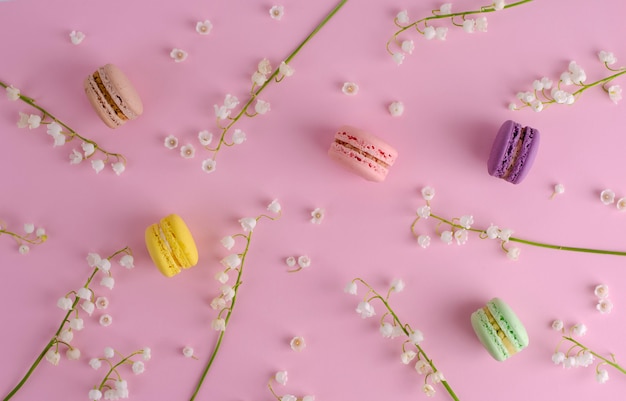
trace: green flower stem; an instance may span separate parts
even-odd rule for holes
[[[23,236],[18,234],[14,232],[9,231],[5,229],[0,229],[0,235],[5,234],[9,235],[16,239],[16,240],[20,245],[23,241],[29,244],[36,245],[40,244],[46,241],[47,239],[47,235],[44,235],[40,237],[36,237],[35,239],[32,239],[27,236]]]
[[[132,357],[136,355],[142,354],[142,350],[140,350],[132,353],[127,356],[122,358],[119,362],[115,364],[111,364],[108,360],[109,364],[110,365],[109,370],[97,388],[98,390],[102,390],[110,379],[110,375],[115,372],[117,375],[117,373],[116,369],[128,361],[131,360]],[[118,376],[119,378],[119,373]]]
[[[374,297],[369,299],[379,299],[383,304],[386,308],[388,312],[393,318],[396,323],[401,327],[406,336],[409,337],[411,333],[408,332],[407,325],[403,324],[395,312],[391,307],[388,302],[388,297],[390,293],[389,291],[386,299],[383,297],[364,280],[360,278],[357,278],[352,281],[358,281],[362,283],[368,288],[370,292],[374,294]],[[419,352],[418,355],[422,355],[424,359],[429,365],[434,373],[438,371],[433,361],[427,355],[421,346],[417,344],[413,344]],[[453,390],[446,380],[442,380],[441,383],[447,391],[453,400],[458,401],[460,400]]]
[[[622,251],[616,251],[586,248],[565,246],[550,244],[514,237],[510,237],[509,241],[545,248],[558,250],[587,253],[602,254],[621,256],[626,256],[626,252]],[[453,228],[464,229],[464,227],[451,221],[436,215],[432,214],[429,216],[441,222],[448,225]],[[473,228],[468,229],[468,231],[474,232],[482,234],[486,234],[486,230],[484,230]],[[417,217],[411,226],[412,233],[416,235],[414,228],[417,222],[421,218]]]
[[[126,166],[126,159],[122,154],[110,152],[100,147],[96,142],[81,135],[42,107],[37,104],[33,98],[20,94],[19,99],[38,110],[42,113],[42,122],[46,116],[61,125],[67,132],[71,141],[74,137],[78,138],[84,142],[92,144],[94,147],[95,151],[99,151],[105,155],[105,162],[108,161],[109,157],[115,157],[117,161],[121,161]],[[9,85],[0,80],[0,86],[6,89]]]
[[[8,401],[20,390],[30,377],[51,348],[58,343],[58,337],[64,328],[66,323],[69,322],[69,317],[74,311],[80,299],[76,296],[71,308],[67,312],[62,321],[58,329],[33,363],[25,375],[20,381],[3,399],[3,401]],[[98,267],[95,267],[83,287],[87,288],[95,276],[98,271]],[[126,247],[106,258],[110,260],[121,253],[130,253],[130,247]]]
[[[419,32],[423,33],[419,28],[419,24],[423,22],[426,27],[428,25],[428,21],[433,20],[450,18],[453,23],[454,17],[460,17],[464,18],[469,15],[489,13],[497,11],[492,3],[491,5],[481,7],[479,10],[466,11],[447,14],[434,14],[416,21],[405,26],[399,25],[395,19],[394,21],[400,29],[387,41],[386,47],[389,54],[393,55],[394,52],[391,51],[390,46],[392,42],[399,43],[398,36],[409,29],[414,28]],[[516,2],[504,5],[504,8],[511,8],[534,0],[521,0]]]
[[[195,400],[204,381],[217,355],[224,337],[225,330],[220,332],[218,338],[207,364],[204,369],[200,377],[200,379],[189,401]],[[245,236],[246,240],[246,245],[241,258],[241,264],[239,268],[234,288],[237,288],[241,285],[243,269],[249,248],[253,232],[251,231]],[[238,289],[237,289],[233,297],[227,314],[224,319],[226,328],[228,327],[228,323],[231,317],[237,299]]]
[[[613,360],[610,360],[603,356],[593,351],[576,340],[571,337],[563,335],[563,339],[571,342],[582,349],[589,352],[595,357],[601,360],[605,363],[611,366],[622,373],[626,375],[626,369],[622,367]]]
[[[218,125],[222,130],[222,131],[218,145],[214,148],[204,147],[213,153],[212,157],[214,161],[222,145],[231,146],[225,143],[225,136],[234,124],[244,115],[249,115],[247,111],[254,101],[269,84],[273,80],[280,82],[281,79],[278,78],[279,68],[276,68],[264,83],[255,90],[252,93],[250,97],[235,117],[230,118],[231,121],[224,127],[220,127],[218,118]],[[330,12],[300,44],[290,53],[284,61],[287,65],[300,51],[327,23],[345,4],[349,0],[341,0]]]

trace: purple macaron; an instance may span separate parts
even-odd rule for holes
[[[526,176],[530,170],[538,150],[540,139],[540,134],[538,130],[530,127],[523,127],[519,123],[509,120],[502,124],[494,141],[488,161],[488,170],[489,174],[495,177],[503,179],[514,184],[520,183]]]

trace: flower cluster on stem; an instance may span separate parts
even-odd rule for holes
[[[609,374],[606,368],[611,367],[623,374],[626,374],[626,369],[618,364],[615,355],[611,353],[607,356],[603,356],[584,345],[573,336],[583,336],[587,330],[585,324],[577,324],[571,327],[567,333],[561,320],[555,320],[552,325],[554,329],[561,332],[562,336],[552,357],[554,364],[563,366],[564,368],[587,367],[595,364],[595,377],[598,383],[605,383],[609,378]],[[561,347],[565,347],[565,351],[561,351]]]
[[[90,160],[92,168],[98,173],[108,164],[118,176],[126,169],[126,159],[122,154],[110,152],[104,149],[94,141],[83,136],[53,115],[46,109],[35,102],[35,99],[23,95],[19,89],[0,80],[0,86],[5,88],[7,97],[11,100],[15,101],[20,100],[36,109],[40,114],[29,114],[20,112],[17,126],[21,128],[36,129],[43,125],[47,127],[47,132],[52,138],[54,147],[62,146],[76,138],[81,141],[80,149],[73,149],[69,156],[70,164],[78,164],[85,160]],[[96,157],[97,154],[100,158]]]
[[[279,83],[286,77],[293,76],[294,70],[290,63],[299,52],[338,11],[348,0],[341,0],[331,11],[316,27],[276,68],[272,68],[270,61],[265,58],[259,62],[257,69],[251,76],[252,84],[248,98],[238,111],[236,110],[240,103],[239,99],[235,96],[230,94],[226,95],[224,101],[221,105],[215,104],[214,109],[219,133],[217,143],[213,145],[213,134],[207,131],[201,131],[198,138],[202,147],[211,153],[211,157],[202,161],[202,170],[210,174],[216,170],[216,156],[223,146],[229,147],[243,143],[247,137],[242,130],[233,128],[242,117],[252,117],[270,112],[270,103],[260,99],[260,95],[271,82]]]
[[[211,301],[211,308],[218,311],[217,317],[211,321],[211,327],[219,333],[213,350],[191,397],[192,401],[197,397],[200,389],[218,353],[235,306],[239,289],[241,288],[243,270],[251,242],[253,232],[259,220],[263,219],[276,220],[281,216],[282,212],[280,204],[277,200],[273,200],[267,208],[273,215],[262,214],[256,217],[246,217],[239,220],[243,232],[224,237],[221,242],[225,249],[232,250],[238,239],[242,239],[244,244],[244,251],[232,253],[224,257],[220,262],[224,268],[215,275],[215,279],[220,283],[220,294]]]
[[[439,20],[449,20],[452,25],[462,29],[467,33],[482,32],[487,32],[487,19],[484,14],[502,10],[508,8],[514,7],[531,1],[533,0],[521,0],[508,4],[503,0],[496,0],[492,3],[475,10],[452,12],[452,3],[443,3],[439,9],[432,10],[431,15],[417,20],[411,21],[406,10],[399,12],[394,19],[394,24],[399,28],[387,42],[386,47],[387,51],[398,65],[402,64],[406,54],[411,54],[415,46],[413,40],[405,40],[401,39],[401,35],[408,31],[414,30],[428,40],[434,39],[445,40],[448,32],[448,27],[442,26],[436,26],[432,23]],[[481,15],[478,18],[472,18],[477,15]]]
[[[46,241],[48,237],[44,228],[40,227],[36,229],[33,223],[28,223],[24,224],[24,234],[22,234],[9,230],[6,224],[0,221],[0,235],[4,234],[12,237],[16,240],[18,247],[19,254],[27,254],[30,250],[30,245],[38,245]]]
[[[469,233],[477,233],[481,239],[491,239],[500,242],[500,246],[510,260],[517,260],[522,250],[512,243],[522,244],[551,249],[576,252],[590,253],[622,256],[626,256],[626,252],[597,249],[564,246],[528,240],[513,236],[513,230],[509,228],[501,228],[493,224],[485,229],[473,228],[474,220],[472,215],[466,215],[449,219],[432,213],[431,201],[434,197],[435,190],[431,187],[423,187],[422,192],[422,197],[427,203],[418,208],[414,219],[411,225],[411,231],[419,246],[426,248],[430,246],[431,238],[428,234],[420,234],[417,230],[417,223],[421,220],[426,220],[430,218],[437,221],[436,233],[444,243],[451,244],[456,241],[457,245],[463,245],[469,240]],[[449,229],[441,230],[441,225]]]
[[[275,375],[271,377],[268,383],[268,388],[271,393],[276,400],[281,401],[315,401],[315,396],[311,395],[306,395],[299,397],[289,393],[280,396],[274,388],[273,383],[279,384],[286,387],[288,376],[288,371],[278,371]]]
[[[367,289],[362,301],[357,305],[356,312],[363,318],[369,318],[377,315],[371,301],[378,300],[383,304],[385,310],[380,319],[380,333],[385,338],[405,337],[402,344],[400,358],[403,364],[407,365],[415,361],[414,367],[419,374],[424,376],[423,392],[428,396],[435,396],[435,385],[442,384],[452,399],[458,400],[457,396],[445,379],[442,373],[435,365],[432,359],[427,356],[421,344],[424,339],[423,333],[419,330],[413,328],[407,323],[403,323],[389,304],[390,295],[395,292],[401,292],[405,286],[404,281],[399,279],[393,281],[385,296],[378,292],[364,280],[360,278],[355,278],[346,285],[345,292],[352,295],[357,295],[359,282]]]
[[[610,100],[617,104],[622,98],[622,90],[621,86],[611,84],[614,79],[626,73],[626,67],[614,68],[611,66],[618,61],[612,52],[600,51],[598,54],[598,58],[609,72],[609,75],[596,81],[590,83],[586,83],[587,77],[583,68],[574,61],[570,61],[568,69],[561,74],[556,84],[550,79],[546,77],[535,80],[532,85],[533,89],[529,91],[517,93],[517,98],[521,104],[511,103],[508,109],[515,110],[529,107],[536,112],[540,112],[546,107],[553,104],[566,104],[571,105],[587,90],[594,87],[599,86],[606,92]]]
[[[119,370],[121,366],[130,365],[133,373],[137,375],[142,374],[145,370],[145,366],[144,361],[151,360],[151,350],[148,346],[133,352],[125,356],[111,347],[104,348],[104,357],[92,358],[89,362],[90,366],[96,370],[101,368],[103,364],[109,368],[102,380],[89,391],[88,396],[90,401],[97,401],[103,398],[105,400],[112,400],[125,399],[129,397],[128,383],[123,378]],[[116,363],[115,359],[116,355],[119,359]],[[141,359],[134,358],[141,356]]]
[[[82,330],[84,326],[84,321],[81,317],[81,312],[91,316],[96,308],[100,309],[108,307],[108,300],[104,297],[96,297],[95,292],[92,288],[92,283],[99,271],[102,277],[100,284],[110,289],[113,288],[114,283],[111,271],[111,260],[122,254],[117,263],[129,269],[135,267],[131,249],[126,247],[105,258],[101,258],[98,254],[90,253],[87,257],[88,265],[93,268],[84,285],[77,290],[69,292],[57,301],[57,306],[66,312],[58,328],[19,383],[6,395],[3,401],[7,401],[13,397],[27,381],[44,358],[53,365],[58,365],[61,359],[60,348],[66,349],[66,359],[75,360],[80,357],[80,350],[71,344],[75,332]]]

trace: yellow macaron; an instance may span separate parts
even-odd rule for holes
[[[171,277],[180,273],[182,269],[186,269],[195,266],[198,261],[198,253],[196,245],[192,235],[186,224],[182,218],[174,213],[164,218],[158,223],[152,224],[146,229],[145,236],[146,247],[154,263],[161,272],[167,277]]]

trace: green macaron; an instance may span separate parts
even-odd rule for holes
[[[512,309],[500,298],[493,298],[487,303],[485,307],[479,309],[471,314],[471,324],[478,338],[493,358],[499,361],[503,361],[519,352],[528,346],[529,340],[527,332],[524,326]]]

